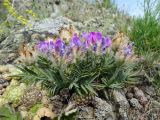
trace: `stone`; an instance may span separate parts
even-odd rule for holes
[[[65,17],[60,16],[56,18],[46,18],[37,22],[31,21],[30,22],[26,27],[13,33],[0,43],[0,51],[1,49],[3,50],[1,54],[0,52],[0,58],[2,58],[2,60],[0,60],[0,63],[7,64],[8,59],[12,58],[13,59],[17,54],[19,50],[20,46],[22,46],[25,44],[33,44],[37,42],[39,40],[43,40],[49,38],[54,38],[52,39],[58,38],[63,35],[63,39],[65,39],[69,40],[73,34],[74,33],[78,33],[78,32],[74,26],[72,21],[69,19]],[[16,61],[14,58],[14,61],[12,59],[9,63]],[[11,54],[10,56],[10,53],[17,53],[15,54]]]
[[[129,100],[130,105],[135,108],[141,110],[143,107],[136,98],[133,98]]]
[[[34,120],[40,120],[44,117],[46,117],[50,119],[52,119],[56,117],[56,116],[50,109],[43,107],[44,108],[40,108],[37,112],[33,119]]]
[[[83,106],[78,106],[78,111],[79,109],[78,115],[78,119],[82,119],[81,120],[83,119],[88,120],[92,120],[90,119],[94,120],[94,111],[93,107]]]
[[[133,97],[133,93],[127,92],[126,96],[128,99],[132,99]]]
[[[2,78],[5,80],[6,80],[10,81],[12,79],[8,73],[4,73],[6,74],[2,74]]]
[[[38,102],[40,102],[42,99],[42,94],[40,90],[35,87],[30,87],[28,88],[24,91],[24,92],[23,96],[20,98],[20,102],[18,103],[22,106],[20,107],[25,107],[26,109],[27,110],[28,110]]]
[[[60,34],[61,29],[66,28],[68,28],[72,26],[73,25],[71,20],[67,18],[61,16],[54,19],[52,18],[47,18],[38,22],[32,22],[31,21],[30,26],[28,26],[18,31],[16,32],[18,33],[14,33],[13,41],[12,45],[17,45],[15,46],[11,46],[14,47],[16,48],[19,47],[20,43],[33,41],[31,40],[31,36],[35,35],[33,34],[37,34],[41,37],[40,38],[48,37],[59,36]],[[1,46],[8,46],[8,45],[12,43],[10,43],[10,39],[8,36],[8,39],[4,40],[1,44]],[[11,48],[10,46],[10,51],[11,49]]]
[[[135,97],[137,98],[142,105],[146,105],[148,101],[147,97],[144,95],[143,91],[136,87],[133,88]]]
[[[93,105],[94,105],[95,109],[94,113],[96,120],[114,120],[115,119],[114,116],[115,118],[113,111],[112,106],[105,101],[100,98],[96,97],[95,97]]]
[[[64,104],[62,101],[63,101],[59,95],[56,95],[50,98],[51,102],[51,103],[53,107],[52,111],[56,114],[58,114],[56,115],[60,114],[65,105]]]
[[[144,92],[150,96],[155,96],[156,95],[156,91],[154,87],[152,86],[143,86],[145,87],[141,86],[143,87],[141,88]]]
[[[125,95],[124,91],[120,89],[121,90],[113,90],[113,94],[112,92],[113,96],[113,98],[115,102],[117,110],[119,114],[118,118],[121,120],[128,120],[128,115],[129,107],[130,107],[128,102],[125,96]]]

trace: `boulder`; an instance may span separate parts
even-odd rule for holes
[[[96,119],[97,120],[115,120],[113,111],[112,106],[105,101],[100,98],[96,97],[95,98],[94,104],[95,108],[94,114]]]
[[[62,39],[69,40],[74,33],[78,33],[78,32],[73,25],[71,20],[67,18],[61,16],[54,19],[55,18],[47,18],[37,22],[33,22],[28,23],[28,26],[18,31],[14,32],[3,41],[0,45],[0,63],[2,64],[6,64],[6,60],[9,61],[13,62],[17,57],[14,53],[16,53],[17,54],[20,47],[21,46],[28,43],[32,43],[32,46],[35,42],[48,38],[53,38],[53,39],[61,37]],[[11,56],[10,54],[14,54],[15,57],[13,59],[13,55]],[[9,57],[6,57],[7,56]],[[10,60],[7,60],[8,59]]]
[[[124,91],[120,89],[121,90],[113,90],[112,94],[113,96],[114,101],[116,105],[116,111],[120,114],[117,116],[119,119],[120,120],[128,120],[128,115],[129,107],[130,107],[125,95]]]

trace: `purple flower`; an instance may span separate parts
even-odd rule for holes
[[[65,44],[61,39],[57,39],[56,44],[55,42],[55,47],[54,47],[56,52],[60,54],[61,55],[63,55],[65,51]]]
[[[89,40],[85,40],[83,43],[83,48],[85,49],[89,49],[90,45],[90,41]]]
[[[81,35],[81,39],[87,40],[89,36],[89,34],[85,32],[84,31]]]
[[[111,46],[112,42],[110,38],[108,37],[104,37],[103,39],[102,37],[102,42],[101,46],[102,48],[101,47],[102,50],[103,55],[105,53],[107,48]]]
[[[80,38],[76,35],[78,34],[74,34],[74,36],[73,36],[71,41],[70,44],[71,47],[80,47],[81,43],[81,42]]]
[[[112,42],[110,38],[108,37],[106,37],[102,39],[102,47],[105,47],[106,48],[111,46]]]
[[[37,46],[37,48],[39,52],[43,52],[46,53],[48,50],[48,46],[46,42],[44,41],[40,41]]]
[[[124,49],[124,55],[128,57],[128,56],[132,55],[132,46],[133,48],[132,44],[133,43],[130,44],[126,47]]]
[[[93,51],[97,51],[97,45],[96,43],[93,47]]]
[[[102,37],[103,37],[101,32],[97,32],[96,34],[97,38],[97,41],[102,42]]]
[[[98,35],[94,32],[90,32],[88,39],[89,42],[91,42],[91,44],[96,44],[97,36]]]
[[[54,47],[54,43],[53,40],[49,40],[48,42],[47,40],[47,44],[49,51],[53,51]]]

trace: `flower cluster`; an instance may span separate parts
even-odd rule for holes
[[[134,42],[130,43],[125,47],[124,48],[124,55],[127,57],[131,56],[133,53],[132,54],[133,47],[133,43]]]
[[[59,57],[63,58],[68,61],[73,60],[80,56],[83,57],[87,51],[90,51],[95,53],[99,55],[105,54],[107,50],[111,46],[112,42],[110,38],[108,37],[104,37],[101,32],[92,32],[88,33],[83,33],[80,35],[74,34],[71,39],[69,43],[67,44],[61,39],[60,38],[56,40],[51,39],[44,41],[39,42],[36,47],[39,52],[48,56],[49,57],[59,58]]]

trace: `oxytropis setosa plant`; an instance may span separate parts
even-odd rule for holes
[[[84,33],[80,35],[74,34],[72,38],[68,44],[60,38],[56,40],[50,39],[43,41],[38,42],[35,47],[36,54],[35,64],[26,65],[21,67],[20,68],[23,73],[19,75],[22,79],[31,83],[37,83],[39,80],[42,84],[41,85],[48,90],[53,94],[58,94],[62,89],[66,88],[81,95],[84,94],[96,93],[96,91],[101,89],[108,88],[117,88],[122,87],[127,80],[131,80],[136,76],[133,73],[133,66],[129,64],[122,60],[118,60],[111,48],[112,48],[112,41],[109,37],[105,37],[99,32],[92,32],[88,33]],[[132,55],[132,46],[128,45],[124,50],[125,56],[127,57]]]

